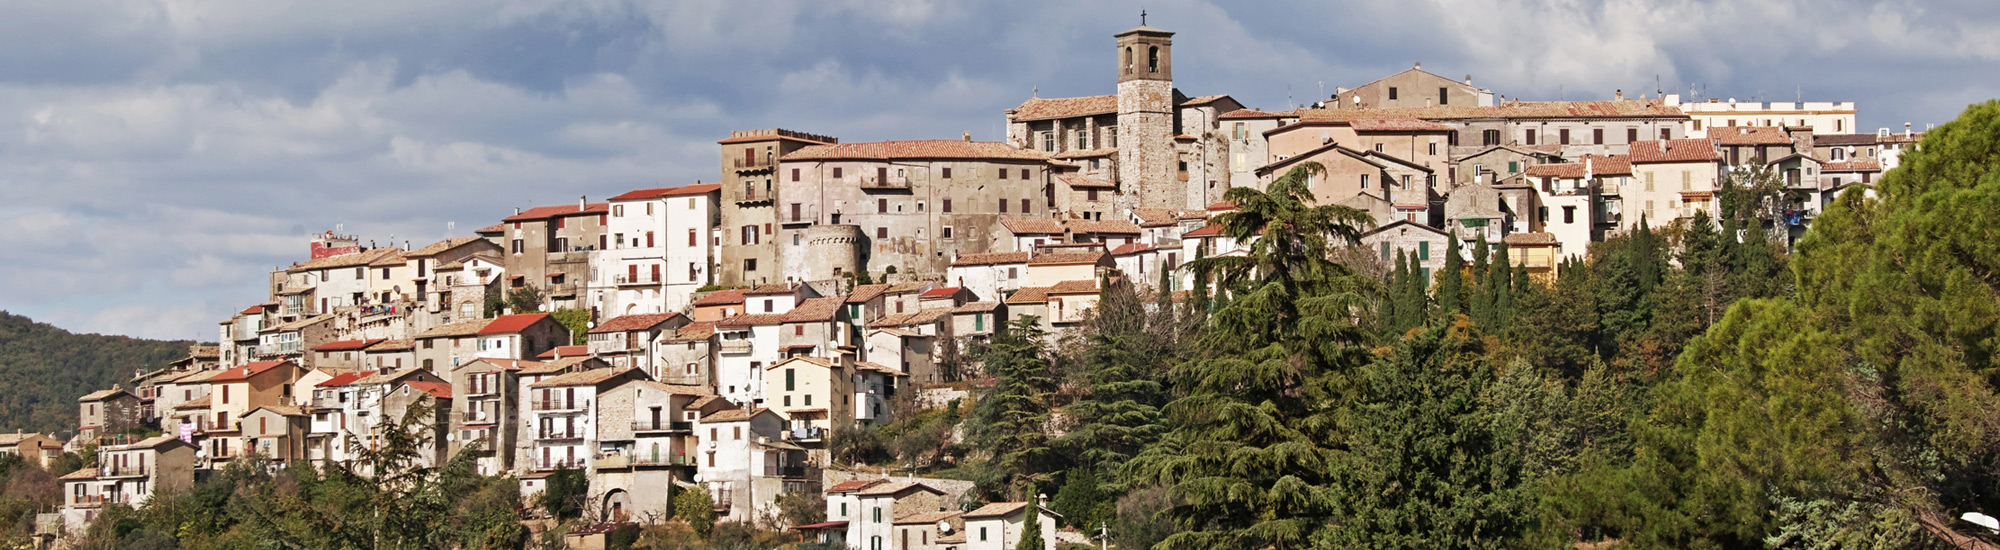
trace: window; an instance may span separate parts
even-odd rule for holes
[[[1030,213],[1030,200],[1025,198],[1020,200],[1020,205],[1021,213]]]
[[[1089,201],[1094,202],[1099,200],[1098,193],[1098,189],[1089,189],[1086,193],[1086,200]]]
[[[645,247],[651,248],[655,246],[655,233],[651,231],[647,231],[645,239]]]
[[[1449,98],[1448,88],[1444,87],[1440,87],[1438,96],[1439,98],[1439,106],[1448,105],[1448,96]]]
[[[1532,131],[1525,132],[1524,141],[1524,145],[1535,145],[1537,137],[1536,132]]]
[[[790,203],[791,217],[791,221],[797,222],[801,220],[802,214],[802,203]]]
[[[1360,188],[1364,189],[1364,190],[1369,188],[1369,174],[1360,174]]]
[[[1830,151],[1830,160],[1835,161],[1840,161],[1844,160],[1844,149],[1836,147]]]
[[[1246,139],[1247,135],[1247,123],[1243,122],[1235,122],[1233,129],[1233,138],[1239,140]]]
[[[980,527],[978,536],[980,541],[984,542],[988,540],[987,531],[987,527]],[[81,485],[79,485],[79,489],[81,489]]]
[[[1660,131],[1660,139],[1665,140],[1670,139],[1670,128],[1661,128]]]
[[[1387,261],[1391,259],[1390,255],[1391,253],[1390,243],[1386,241],[1379,244],[1379,254],[1382,260]]]
[[[1593,131],[1593,144],[1600,145],[1604,144],[1604,130],[1600,128],[1591,130]]]
[[[1563,223],[1567,224],[1571,224],[1575,223],[1575,206],[1563,206]]]
[[[1566,128],[1559,130],[1559,144],[1564,145],[1570,145],[1570,130]]]
[[[1025,168],[1020,170],[1020,178],[1024,180],[1030,179],[1030,170]]]
[[[742,439],[742,426],[736,426],[732,428],[733,434],[733,439],[738,440]]]
[[[888,238],[888,232],[886,227],[877,227],[876,238],[880,239],[884,239]]]
[[[796,182],[800,180],[800,168],[792,168],[790,171],[790,181]]]
[[[1428,144],[1428,154],[1434,156],[1438,154],[1438,145],[1435,141]]]
[[[999,213],[1008,213],[1008,204],[1007,200],[1003,198],[1004,199],[999,199],[998,203]]]
[[[1508,172],[1511,174],[1520,172],[1519,165],[1519,161],[1508,161]]]
[[[618,217],[623,217],[623,205],[613,205],[613,216]]]
[[[1628,128],[1626,138],[1628,143],[1634,142],[1638,141],[1638,128]]]
[[[757,262],[755,258],[751,259],[744,259],[744,271],[756,271],[757,267]]]
[[[843,167],[833,167],[832,178],[838,179],[843,177]]]
[[[1105,129],[1107,146],[1110,147],[1118,147],[1118,138],[1117,128],[1114,126]]]
[[[1385,148],[1384,144],[1380,143],[1376,143],[1374,146],[1374,151],[1379,153],[1380,152],[1384,152]],[[1182,170],[1185,171],[1185,164],[1183,161],[1182,166]]]
[[[872,509],[872,521],[879,523],[882,522],[882,511],[880,507],[876,507]]]
[[[1500,130],[1484,130],[1482,133],[1482,145],[1496,145],[1500,144]]]
[[[1042,132],[1044,152],[1055,152],[1055,136],[1053,132]],[[1001,175],[1001,179],[1005,179],[1004,171]]]
[[[942,229],[942,238],[949,239],[953,238],[953,226],[944,226]]]
[[[1389,87],[1388,92],[1388,99],[1393,101],[1398,99],[1399,95],[1399,91],[1397,87]]]
[[[841,502],[839,505],[839,517],[845,517],[848,515],[847,504],[846,502]]]
[[[888,207],[886,198],[878,198],[878,205],[877,213],[888,213]]]
[[[1655,178],[1653,172],[1647,172],[1645,175],[1645,191],[1654,191]],[[1649,206],[1647,210],[1651,210]]]
[[[942,199],[942,212],[947,213],[952,212],[952,199]]]
[[[1683,191],[1687,191],[1691,190],[1691,171],[1685,170],[1681,171],[1682,189]]]
[[[1076,149],[1081,150],[1085,150],[1089,149],[1088,142],[1088,133],[1079,130],[1076,134]]]
[[[1430,258],[1430,243],[1427,241],[1419,241],[1418,261],[1428,261]]]

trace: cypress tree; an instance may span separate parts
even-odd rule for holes
[[[1483,326],[1492,327],[1492,309],[1495,297],[1489,282],[1489,274],[1491,267],[1488,254],[1490,246],[1482,234],[1477,240],[1474,246],[1472,270],[1473,285],[1469,292],[1470,300],[1470,317]]]
[[[1406,256],[1402,250],[1398,249],[1395,255],[1391,272],[1386,287],[1384,305],[1381,314],[1387,334],[1392,336],[1400,332],[1405,328],[1410,317],[1410,312],[1406,310],[1408,280],[1410,276]]]
[[[1492,301],[1485,330],[1499,332],[1510,316],[1513,305],[1513,288],[1512,265],[1510,260],[1508,247],[1503,245],[1498,248],[1495,260],[1489,267],[1490,272],[1486,279],[1491,289]]]
[[[1459,249],[1459,242],[1454,234],[1448,235],[1448,243],[1444,252],[1446,256],[1445,266],[1439,276],[1437,296],[1440,315],[1447,317],[1464,311],[1462,272],[1464,268],[1464,261]]]

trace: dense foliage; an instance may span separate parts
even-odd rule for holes
[[[25,317],[0,311],[0,386],[8,389],[0,394],[0,429],[50,433],[57,433],[59,438],[76,431],[78,409],[76,398],[85,394],[128,382],[136,371],[150,371],[187,356],[191,342],[147,340],[127,337],[92,334],[74,334],[48,324],[35,322]]]

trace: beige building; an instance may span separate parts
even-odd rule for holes
[[[889,272],[927,278],[942,276],[951,259],[959,255],[988,252],[1003,217],[1051,217],[1056,190],[1047,155],[998,143],[951,140],[925,140],[809,146],[781,157],[778,169],[780,195],[777,248],[786,282],[826,281],[864,270],[879,277]],[[725,240],[736,236],[739,243],[756,241],[755,226],[725,227]]]
[[[718,258],[714,283],[729,286],[750,286],[782,281],[784,276],[779,255],[779,241],[776,236],[781,190],[778,179],[779,159],[802,148],[838,144],[837,138],[781,129],[734,131],[730,137],[719,141],[721,178],[719,226],[714,237]]]
[[[115,385],[112,389],[96,391],[79,398],[79,437],[93,437],[124,432],[138,425],[143,413],[141,399]]]
[[[1333,95],[1318,106],[1333,109],[1391,108],[1408,108],[1442,106],[1490,106],[1494,104],[1494,93],[1490,90],[1473,86],[1470,74],[1462,82],[1424,71],[1417,64],[1411,68],[1354,88],[1337,88]]]
[[[1857,105],[1853,102],[1740,102],[1733,99],[1712,98],[1706,101],[1681,103],[1677,95],[1668,94],[1667,102],[1676,105],[1692,119],[1689,137],[1714,137],[1709,132],[1718,127],[1754,126],[1775,127],[1797,126],[1809,128],[1817,133],[1842,134],[1856,131]]]
[[[533,287],[539,292],[545,306],[555,308],[596,304],[589,292],[605,290],[589,288],[591,252],[607,249],[609,244],[607,232],[609,209],[606,203],[589,203],[579,197],[579,203],[572,205],[534,207],[503,219],[504,260],[508,276],[502,287],[504,292],[513,292],[524,287]]]
[[[1678,219],[1692,216],[1696,210],[1706,210],[1714,215],[1715,193],[1723,167],[1723,160],[1716,145],[1708,139],[1682,139],[1676,140],[1642,142],[1634,145],[1630,157],[1633,184],[1624,186],[1620,198],[1624,215],[1621,229],[1635,229],[1643,218],[1653,228],[1663,227]]]

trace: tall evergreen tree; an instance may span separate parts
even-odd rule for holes
[[[1446,255],[1444,269],[1440,272],[1437,290],[1438,309],[1440,315],[1447,318],[1454,314],[1465,312],[1463,279],[1464,261],[1455,232],[1448,235],[1448,241],[1444,251]]]
[[[1047,423],[1058,382],[1045,346],[1046,335],[1036,318],[1024,315],[1009,323],[983,350],[982,358],[986,374],[995,380],[995,385],[981,396],[974,409],[975,422],[970,426],[968,435],[979,449],[992,454],[980,486],[990,495],[997,495],[1001,489],[1025,483],[1040,488],[1048,483],[1057,458],[1050,446]]]
[[[1176,356],[1160,331],[1166,328],[1150,326],[1148,312],[1128,284],[1112,284],[1101,290],[1099,304],[1094,308],[1077,359],[1081,369],[1082,391],[1064,411],[1073,423],[1054,445],[1085,470],[1114,470],[1140,450],[1156,440],[1163,430],[1159,409],[1169,397],[1157,377]]]
[[[1495,295],[1489,281],[1491,266],[1489,259],[1490,246],[1482,233],[1473,246],[1473,260],[1471,268],[1472,285],[1467,292],[1469,299],[1469,314],[1475,322],[1488,327],[1492,326],[1492,309]]]

